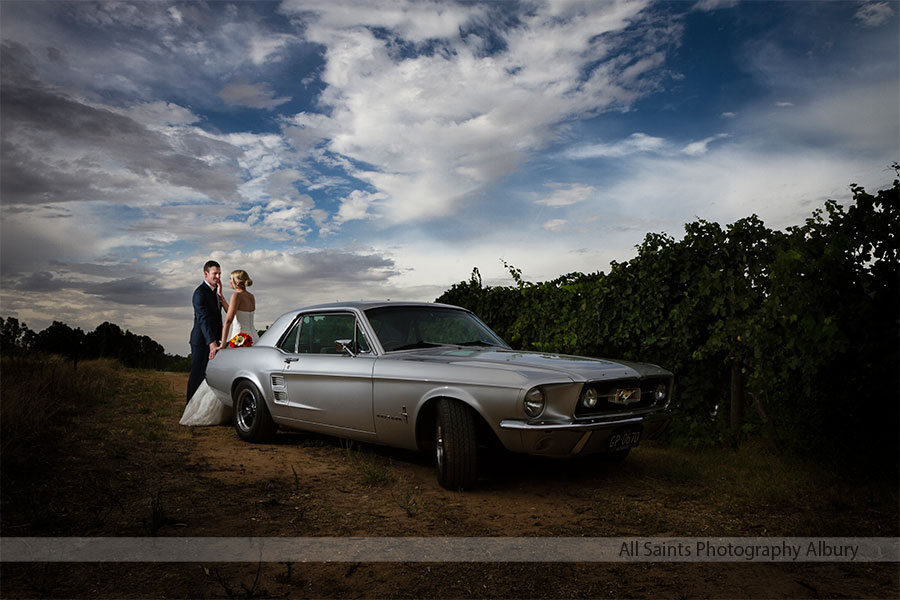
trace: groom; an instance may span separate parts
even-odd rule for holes
[[[191,353],[191,370],[187,390],[187,402],[204,380],[208,362],[215,356],[222,330],[222,320],[219,297],[221,281],[221,266],[215,261],[211,260],[204,264],[204,282],[197,287],[193,294],[194,322],[190,337]]]

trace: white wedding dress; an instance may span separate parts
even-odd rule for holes
[[[220,401],[204,379],[186,406],[179,424],[190,426],[203,426],[227,424],[231,419],[231,408]],[[253,321],[254,311],[236,311],[229,336],[229,340],[237,334],[242,332],[250,335],[254,344],[259,340]],[[227,347],[227,339],[226,346],[222,351],[240,351],[240,348],[231,349]]]

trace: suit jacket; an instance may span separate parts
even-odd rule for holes
[[[194,291],[192,301],[194,312],[194,322],[190,338],[190,345],[207,346],[211,343],[218,342],[222,331],[222,316],[218,298],[215,292],[204,282],[199,285]]]

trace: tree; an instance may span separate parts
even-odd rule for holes
[[[701,219],[687,224],[681,241],[659,233],[648,233],[632,261],[612,264],[608,273],[572,273],[542,284],[525,281],[519,269],[506,265],[517,285],[508,287],[484,286],[476,268],[470,280],[455,285],[438,300],[471,308],[515,348],[643,360],[663,365],[676,374],[676,394],[685,414],[672,425],[673,436],[687,443],[716,440],[735,445],[745,435],[764,430],[775,445],[779,437],[792,449],[834,456],[858,458],[860,443],[893,466],[898,446],[898,385],[900,374],[900,184],[896,179],[892,187],[872,195],[852,184],[853,202],[846,208],[830,200],[802,225],[774,232],[753,215],[724,227]],[[708,415],[718,412],[718,431]]]
[[[37,334],[34,348],[41,352],[63,355],[71,359],[76,367],[79,359],[82,354],[82,348],[84,340],[84,332],[78,328],[74,329],[59,321],[54,321],[50,326]]]
[[[36,334],[23,323],[20,323],[15,317],[10,317],[6,319],[0,318],[0,347],[4,353],[11,353],[31,348],[35,344],[36,338]]]

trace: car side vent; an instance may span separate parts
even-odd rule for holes
[[[285,381],[283,376],[279,375],[273,375],[272,378],[272,385],[275,386],[282,386],[282,388],[285,384]]]
[[[288,401],[288,396],[286,392],[282,391],[275,391],[274,394],[274,398],[276,402],[285,403]]]

